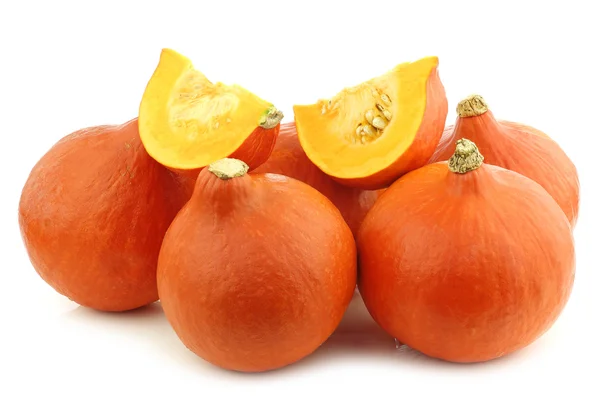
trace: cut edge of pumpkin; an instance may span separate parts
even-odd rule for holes
[[[147,152],[156,160],[167,167],[184,170],[202,168],[235,152],[257,128],[272,129],[283,119],[283,113],[271,104],[251,92],[236,84],[226,85],[220,82],[213,83],[205,77],[203,73],[195,69],[190,59],[171,49],[163,49],[157,66],[145,89],[139,109],[139,125],[140,137]]]
[[[295,121],[301,145],[312,162],[328,175],[340,179],[355,179],[368,177],[386,169],[405,153],[415,139],[424,116],[427,102],[427,85],[432,73],[439,65],[438,56],[428,56],[413,62],[406,62],[398,65],[386,73],[352,87],[345,88],[330,99],[322,99],[313,104],[294,106]]]

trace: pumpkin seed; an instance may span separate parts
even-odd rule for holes
[[[387,121],[386,121],[382,118],[378,116],[374,118],[373,119],[371,123],[374,127],[380,129],[384,129],[387,125]]]
[[[375,135],[377,132],[375,128],[373,126],[369,125],[364,125],[363,127],[363,131],[366,135],[371,136],[375,136]],[[380,117],[375,117],[378,118]]]
[[[380,95],[381,99],[386,106],[390,106],[392,104],[391,100],[388,95],[384,94]]]
[[[370,109],[365,112],[365,119],[370,123],[368,124],[372,124],[373,119],[375,116],[374,110]]]
[[[388,121],[390,121],[392,117],[392,113],[380,104],[378,103],[376,103],[376,105],[377,109],[381,112]]]

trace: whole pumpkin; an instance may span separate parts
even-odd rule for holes
[[[384,189],[377,191],[363,190],[342,185],[324,173],[310,161],[299,142],[294,122],[289,122],[281,125],[278,138],[270,158],[263,164],[251,172],[260,173],[278,173],[299,180],[310,185],[326,196],[339,210],[355,235],[366,214],[375,202],[378,196]]]
[[[455,141],[465,138],[475,142],[486,158],[486,163],[499,166],[519,173],[534,180],[547,190],[560,206],[568,218],[573,228],[576,224],[579,210],[579,181],[576,167],[559,145],[546,134],[532,127],[519,123],[501,120],[496,120],[484,99],[478,95],[472,95],[461,101],[456,108],[458,116],[455,124],[446,128],[430,162],[445,161],[453,154]]]
[[[329,200],[312,187],[294,179],[276,174],[246,174],[248,166],[237,159],[223,159],[212,164],[200,172],[192,198],[178,214],[165,236],[159,259],[157,277],[161,302],[167,318],[181,340],[190,350],[210,363],[226,369],[250,372],[270,370],[290,364],[312,353],[331,335],[339,323],[352,297],[356,283],[356,249],[353,235],[339,212]]]
[[[368,214],[358,234],[359,264],[359,290],[371,315],[383,329],[403,343],[430,356],[456,362],[475,362],[489,360],[515,351],[531,343],[553,324],[568,300],[574,280],[575,263],[573,238],[568,220],[554,199],[536,182],[515,172],[499,167],[482,163],[483,158],[473,143],[462,138],[457,144],[455,153],[449,161],[431,164],[405,175],[388,188]]]
[[[175,175],[152,159],[144,150],[138,134],[137,118],[124,124],[100,126],[79,130],[58,141],[34,166],[23,188],[19,205],[19,223],[23,239],[32,264],[40,276],[58,292],[83,306],[106,311],[125,311],[157,301],[156,270],[158,255],[163,236],[173,218],[191,194],[192,184]]]

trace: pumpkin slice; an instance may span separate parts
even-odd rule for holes
[[[148,153],[160,163],[170,168],[180,170],[192,170],[202,168],[217,160],[229,156],[233,156],[246,162],[252,169],[266,161],[273,149],[283,114],[271,104],[238,85],[229,86],[222,83],[212,83],[199,71],[194,68],[192,62],[184,56],[170,49],[163,49],[158,65],[144,92],[139,111],[139,127],[141,139]]]
[[[389,185],[403,174],[426,164],[434,151],[443,131],[448,110],[446,95],[437,71],[438,57],[426,57],[415,62],[401,64],[385,74],[350,88],[346,88],[330,99],[320,100],[312,105],[295,105],[294,111],[299,140],[307,155],[318,168],[344,185],[366,189],[380,189]]]

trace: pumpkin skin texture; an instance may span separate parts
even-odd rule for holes
[[[460,102],[457,108],[458,117],[455,124],[446,128],[438,146],[430,161],[431,163],[446,160],[453,154],[455,141],[465,138],[475,142],[485,157],[487,164],[496,165],[517,172],[534,180],[547,190],[563,210],[570,222],[573,229],[576,225],[579,209],[579,181],[576,167],[559,145],[546,134],[532,127],[515,122],[496,120],[482,96],[474,95]]]
[[[339,212],[327,198],[310,186],[291,178],[275,174],[245,174],[248,167],[238,160],[224,159],[201,171],[192,198],[179,213],[166,234],[159,257],[158,284],[161,301],[166,317],[183,343],[193,352],[208,362],[225,369],[247,372],[256,372],[280,368],[307,356],[320,346],[335,330],[352,298],[356,283],[356,249],[353,235]]]
[[[368,310],[378,324],[401,342],[427,355],[441,359],[461,363],[486,361],[511,353],[530,344],[550,327],[560,314],[570,295],[574,279],[575,261],[573,238],[567,218],[551,196],[538,184],[526,177],[500,167],[485,164],[464,174],[449,171],[450,162],[438,162],[416,170],[399,179],[380,197],[365,219],[357,237],[359,253],[359,289]],[[466,146],[463,140],[457,146]]]
[[[443,132],[448,110],[446,94],[438,72],[438,57],[426,57],[414,62],[400,64],[388,72],[351,88],[346,88],[330,99],[322,100],[310,105],[294,105],[294,111],[299,140],[309,159],[326,174],[346,186],[371,190],[384,189],[405,173],[425,165],[433,153]]]
[[[19,222],[22,236],[33,267],[44,280],[59,293],[84,306],[104,311],[123,311],[137,308],[158,300],[156,273],[158,255],[163,236],[177,212],[191,195],[191,181],[178,177],[155,161],[145,152],[138,135],[137,118],[124,124],[100,126],[80,130],[60,139],[34,166],[23,188],[19,205]]]
[[[213,83],[194,67],[191,60],[171,49],[163,49],[157,66],[145,89],[139,108],[139,126],[141,139],[148,153],[160,163],[177,172],[189,171],[197,176],[198,172],[212,162],[225,157],[233,157],[241,159],[253,169],[265,162],[272,152],[279,130],[279,124],[284,115],[273,105],[238,85],[227,86],[219,82]]]
[[[379,194],[383,189],[379,191],[371,191],[348,187],[339,183],[324,173],[309,160],[301,146],[297,136],[294,122],[282,124],[274,149],[269,159],[263,164],[253,171],[253,173],[274,173],[284,175],[301,181],[310,185],[326,196],[339,210],[354,234],[356,234],[366,214],[375,202]]]

